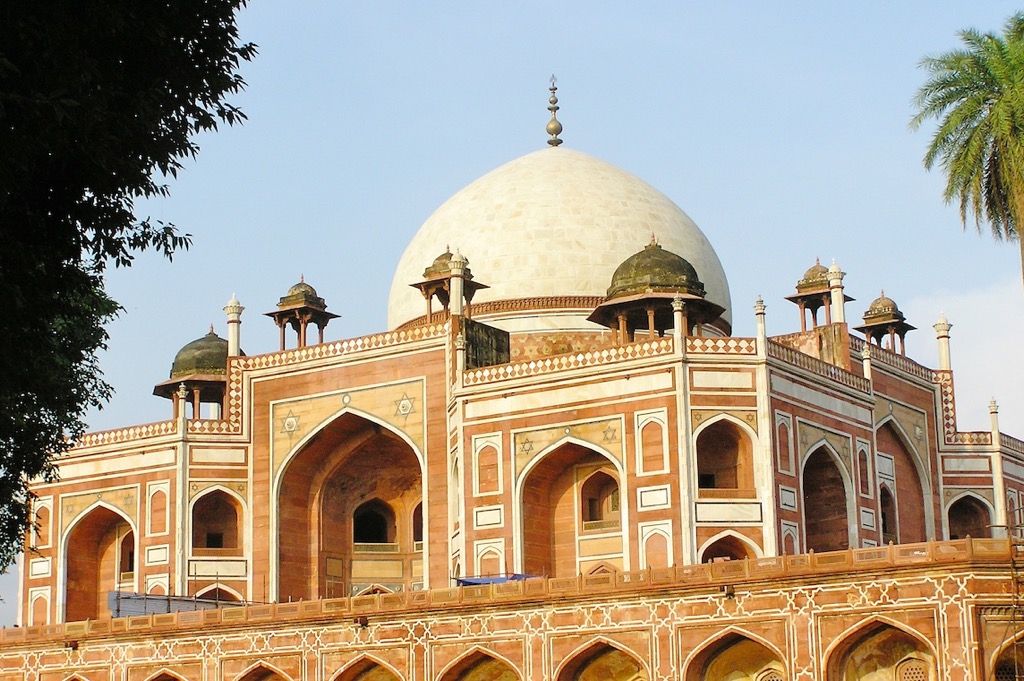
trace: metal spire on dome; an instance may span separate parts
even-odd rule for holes
[[[546,127],[546,131],[551,137],[547,143],[551,146],[556,147],[563,142],[558,136],[563,130],[562,125],[557,119],[556,114],[560,107],[558,105],[558,99],[556,95],[557,89],[556,85],[557,80],[554,74],[550,79],[551,86],[549,88],[550,93],[548,110],[551,112],[551,118]]]

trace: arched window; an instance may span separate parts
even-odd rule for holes
[[[868,455],[866,450],[860,450],[858,453],[858,472],[860,487],[860,493],[865,496],[870,496],[872,487],[869,475]]]
[[[696,443],[698,482],[699,490],[737,490],[731,496],[752,496],[754,491],[751,456],[751,446],[749,440],[738,426],[725,420],[721,420],[707,427],[698,435]]]
[[[885,486],[881,486],[879,496],[881,511],[881,518],[882,540],[885,544],[899,542],[898,535],[896,507],[895,500],[889,489]]]
[[[645,473],[661,471],[666,468],[665,457],[665,449],[664,425],[660,421],[652,419],[646,422],[642,427],[640,431],[642,469]]]
[[[135,569],[135,544],[134,533],[130,531],[121,539],[119,553],[119,568],[121,575],[121,580],[126,581],[131,579]]]
[[[449,482],[450,486],[449,495],[449,514],[453,530],[459,530],[462,505],[462,491],[461,486],[462,482],[460,472],[459,462],[457,458],[452,465]]]
[[[193,505],[192,516],[192,541],[193,549],[206,550],[228,550],[240,548],[239,513],[238,503],[233,497],[222,490],[213,490],[199,498]]]
[[[584,483],[581,489],[581,508],[584,530],[592,530],[611,529],[619,526],[619,517],[620,505],[618,484],[613,477],[599,470],[589,477]]]
[[[48,507],[41,506],[36,509],[35,516],[35,523],[33,528],[35,541],[33,542],[36,547],[42,547],[50,545],[50,512]]]
[[[381,500],[375,499],[360,505],[356,510],[353,516],[353,543],[358,544],[393,544],[396,540],[396,532],[395,517],[391,508]]]
[[[167,532],[167,495],[161,490],[156,490],[149,496],[149,529],[148,534],[153,535],[162,534]]]
[[[414,543],[421,544],[417,550],[422,550],[423,534],[423,524],[422,501],[414,508],[412,515],[413,539]]]
[[[991,522],[988,510],[981,501],[971,496],[963,496],[950,506],[948,513],[948,518],[950,539],[960,539],[970,536],[974,538],[986,538],[990,536],[989,526]]]
[[[777,467],[780,472],[793,473],[793,459],[790,440],[790,428],[788,422],[781,422],[777,424]]]

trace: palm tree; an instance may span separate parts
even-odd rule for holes
[[[931,76],[918,92],[915,101],[919,111],[910,124],[916,130],[928,119],[936,118],[939,125],[924,158],[924,165],[929,171],[938,160],[948,176],[944,196],[947,203],[959,200],[961,218],[965,226],[970,216],[979,232],[987,222],[995,239],[1017,240],[1021,248],[1022,272],[1024,276],[1024,240],[1019,232],[1024,221],[1024,12],[1018,12],[1007,21],[1001,35],[969,29],[958,33],[964,48],[923,59],[921,65]]]

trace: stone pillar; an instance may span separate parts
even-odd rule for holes
[[[186,402],[188,394],[188,390],[184,383],[180,383],[174,399],[174,415],[178,422],[179,428],[181,432],[185,432],[185,423],[187,419],[186,406]]]
[[[952,326],[941,312],[937,323],[932,326],[935,331],[938,343],[938,354],[939,370],[951,370],[950,339],[949,332]]]
[[[685,304],[681,296],[676,295],[672,301],[673,319],[673,338],[677,354],[685,356],[686,352],[685,342],[686,332],[685,328],[684,306]]]
[[[864,376],[868,381],[872,381],[871,368],[871,360],[870,341],[863,346],[861,353],[863,372]]]
[[[993,524],[992,538],[999,538],[1008,536],[1014,529],[1013,525],[1018,522],[1016,518],[1008,518],[1007,509],[1007,497],[1000,443],[1000,435],[998,413],[998,404],[994,398],[989,401],[990,420],[992,443],[992,466],[994,503],[996,515]]]
[[[464,335],[460,332],[456,337],[455,341],[456,359],[456,374],[454,383],[457,388],[463,387],[464,373],[466,369],[466,341]]]

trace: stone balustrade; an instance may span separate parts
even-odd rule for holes
[[[229,627],[272,621],[277,623],[350,618],[365,615],[396,615],[412,612],[456,608],[462,605],[478,607],[482,604],[554,600],[611,593],[620,594],[662,590],[720,589],[795,577],[836,578],[866,572],[890,571],[902,568],[941,568],[969,564],[1005,564],[1008,576],[1013,547],[1008,539],[967,539],[886,546],[823,553],[718,562],[625,572],[616,572],[561,578],[532,578],[521,581],[285,603],[240,605],[236,607],[178,612],[0,630],[0,647],[42,643],[48,641],[76,641],[130,632],[150,636],[161,632]]]

